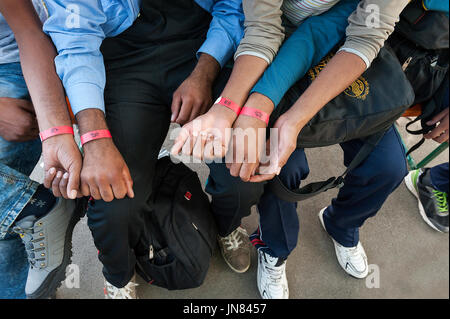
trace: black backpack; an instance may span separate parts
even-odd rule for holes
[[[135,251],[137,258],[136,272],[147,282],[171,290],[193,288],[200,286],[203,282],[208,270],[210,261],[216,242],[217,227],[211,211],[209,199],[202,189],[197,174],[182,163],[174,164],[167,155],[158,160],[156,168],[156,174],[154,182],[154,193],[152,199],[154,210],[144,216],[146,231]]]
[[[410,134],[423,135],[434,129],[435,125],[431,126],[425,124],[444,108],[445,102],[445,94],[448,89],[449,47],[449,18],[444,12],[426,11],[422,5],[422,1],[414,0],[404,10],[392,36],[388,39],[388,43],[393,49],[403,69],[415,92],[414,104],[422,103],[422,114],[406,125],[406,129]],[[417,121],[421,121],[421,129],[411,131],[410,126]],[[420,142],[409,149],[408,154],[415,150],[426,141],[422,138]]]
[[[337,177],[332,177],[325,181],[312,183],[293,191],[284,186],[280,179],[276,177],[266,186],[281,199],[286,201],[295,202],[306,199],[333,188],[342,186],[346,174],[363,162],[382,138],[385,133],[413,102],[414,94],[412,87],[405,75],[397,58],[389,46],[384,46],[368,70],[349,87],[320,110],[301,131],[297,140],[297,148],[308,148],[332,145],[356,139],[363,139],[365,143],[343,174]],[[271,117],[270,128],[278,117],[289,109],[307,88],[318,74],[326,65],[332,56],[328,56],[309,71],[307,75],[294,85],[285,95]]]

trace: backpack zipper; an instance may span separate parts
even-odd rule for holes
[[[150,245],[149,250],[149,258],[151,261],[154,257],[154,250],[153,245]]]
[[[404,70],[405,72],[411,62],[413,58],[411,55],[403,64],[402,67],[403,72]]]

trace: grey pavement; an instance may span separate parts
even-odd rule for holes
[[[346,274],[337,263],[332,243],[321,227],[316,214],[323,208],[328,205],[337,192],[330,191],[299,204],[300,232],[298,246],[287,261],[287,274],[290,291],[290,298],[449,298],[449,239],[448,234],[437,233],[424,223],[419,214],[416,200],[402,183],[388,199],[376,217],[370,219],[362,226],[360,238],[368,256],[369,264],[376,265],[379,270],[379,288],[368,288],[365,280],[354,279]],[[232,273],[221,257],[217,248],[212,259],[209,272],[203,285],[198,288],[180,291],[170,291],[147,284],[139,279],[138,291],[140,298],[185,298],[189,299],[218,298],[242,298],[259,299],[256,283],[257,262],[255,250],[252,256],[252,264],[248,272],[241,274]],[[101,265],[97,258],[97,252],[84,217],[75,229],[73,239],[73,263],[80,268],[80,288],[69,288],[63,283],[57,294],[57,298],[104,298]],[[307,149],[311,172],[306,182],[315,181],[340,174],[344,169],[342,162],[342,152],[339,146]],[[255,210],[242,223],[250,234],[257,227],[258,217]],[[206,180],[208,170],[205,164],[190,164],[197,171],[203,184]],[[432,141],[427,143],[413,156],[418,159],[438,145]],[[400,119],[400,131],[410,147],[418,138],[404,133],[403,129],[406,119]],[[433,161],[430,166],[448,161],[449,155],[447,150]],[[39,181],[42,177],[42,168],[38,165],[32,177]],[[166,147],[170,147],[170,141],[165,142]],[[386,164],[381,162],[380,169]]]

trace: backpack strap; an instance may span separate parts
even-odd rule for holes
[[[386,131],[382,131],[367,138],[360,150],[351,162],[343,174],[337,177],[332,177],[325,181],[311,183],[295,190],[290,190],[286,187],[278,176],[277,176],[266,185],[269,190],[282,200],[290,202],[295,202],[302,201],[334,188],[341,188],[344,184],[344,179],[347,173],[360,165],[371,153],[376,146],[384,136]]]

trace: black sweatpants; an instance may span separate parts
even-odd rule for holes
[[[109,203],[99,200],[90,205],[88,212],[88,224],[99,252],[99,258],[103,265],[103,272],[106,279],[116,287],[123,287],[128,283],[134,272],[135,262],[135,251],[141,236],[145,233],[143,215],[152,211],[149,201],[151,195],[154,172],[158,154],[169,128],[170,123],[172,94],[190,74],[197,62],[196,53],[204,41],[211,21],[211,15],[200,7],[192,0],[143,0],[141,15],[130,28],[118,36],[104,40],[101,48],[104,58],[107,78],[105,91],[106,119],[115,144],[124,158],[130,170],[134,185],[135,199],[114,200]],[[233,215],[248,215],[251,207],[235,202],[235,194],[221,196],[217,203],[217,207],[227,206],[227,211]],[[219,95],[228,78],[230,70],[224,69],[215,84],[214,95]],[[231,201],[232,205],[220,205],[221,201]],[[247,187],[253,188],[254,184]]]

